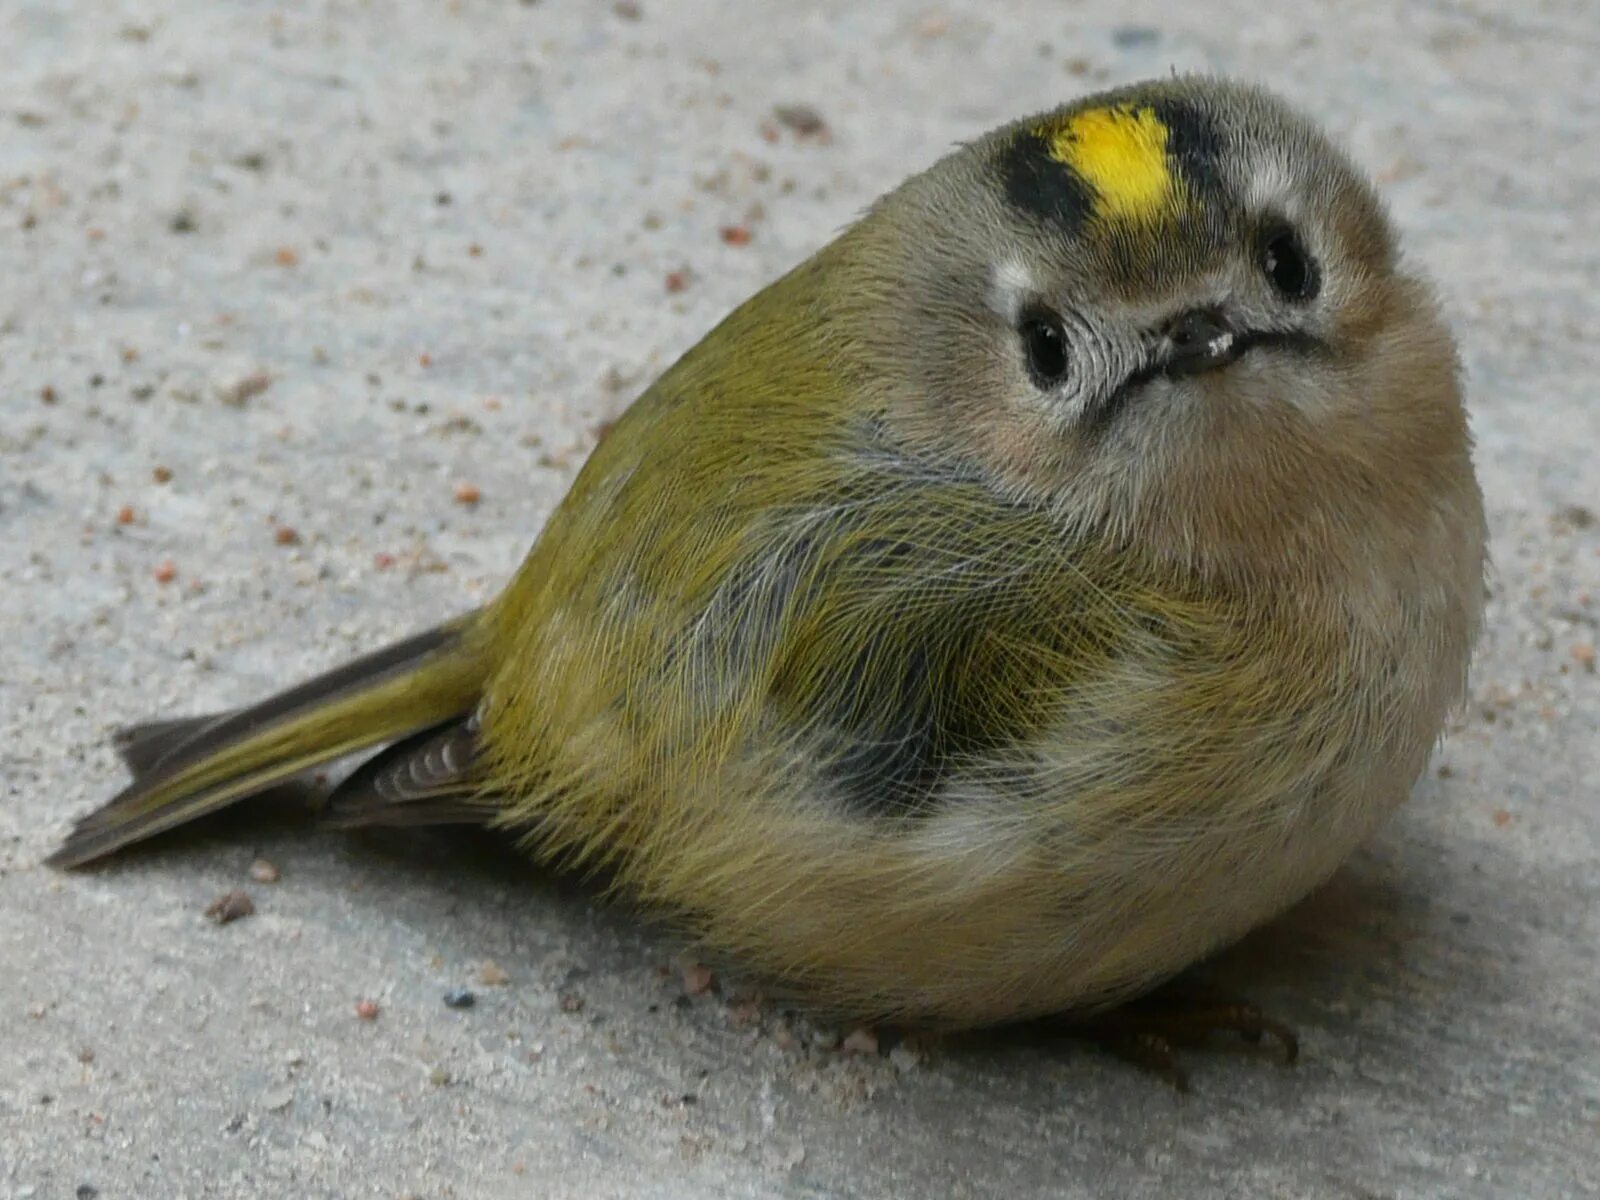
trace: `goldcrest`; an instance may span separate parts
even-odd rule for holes
[[[234,713],[141,726],[124,740],[134,782],[74,831],[52,861],[74,867],[342,756],[376,750],[327,800],[328,817],[346,827],[471,822],[512,834],[536,861],[603,871],[619,892],[675,920],[697,946],[842,1016],[952,1027],[1103,1009],[1144,991],[1283,909],[1325,878],[1412,788],[1463,685],[1482,605],[1486,534],[1453,344],[1428,289],[1400,265],[1395,236],[1369,182],[1310,122],[1264,91],[1210,78],[1174,78],[1103,93],[981,136],[887,194],[831,244],[738,308],[649,388],[599,444],[506,589],[484,608]]]

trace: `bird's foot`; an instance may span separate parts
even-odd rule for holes
[[[1265,1015],[1255,1004],[1224,995],[1207,986],[1186,981],[1166,986],[1083,1023],[1083,1033],[1114,1054],[1169,1081],[1178,1092],[1188,1092],[1188,1075],[1177,1060],[1177,1049],[1202,1045],[1214,1031],[1233,1032],[1254,1045],[1269,1037],[1281,1044],[1285,1063],[1292,1064],[1298,1058],[1298,1039],[1290,1027]]]

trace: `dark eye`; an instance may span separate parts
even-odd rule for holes
[[[1030,372],[1036,385],[1043,389],[1053,386],[1065,375],[1068,363],[1065,335],[1059,317],[1054,313],[1043,309],[1029,311],[1022,319],[1019,328]]]
[[[1287,300],[1301,302],[1314,298],[1320,286],[1320,274],[1315,261],[1308,253],[1293,230],[1285,225],[1276,225],[1268,228],[1261,241],[1259,259],[1261,270],[1277,293]]]

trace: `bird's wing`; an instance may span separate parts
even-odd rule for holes
[[[473,715],[450,720],[395,743],[366,761],[331,793],[323,813],[323,822],[336,827],[397,826],[486,823],[494,815],[495,805],[481,795],[482,777],[477,717]]]

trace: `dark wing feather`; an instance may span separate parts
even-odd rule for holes
[[[469,615],[345,664],[258,703],[217,715],[136,725],[119,736],[119,750],[134,772],[134,780],[108,803],[81,819],[48,863],[61,868],[74,867],[268,789],[307,770],[469,712],[478,701],[485,672],[475,644],[465,637],[476,614]]]
[[[224,712],[192,717],[152,721],[121,728],[114,735],[114,748],[135,779],[152,774],[174,750],[196,736],[201,730],[224,719],[231,714]]]
[[[397,742],[367,761],[337,787],[328,800],[323,822],[337,827],[408,826],[442,824],[483,824],[492,818],[497,808],[479,794],[481,780],[477,717],[473,715],[442,723]]]

